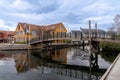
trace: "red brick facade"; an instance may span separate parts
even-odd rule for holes
[[[6,31],[0,30],[0,43],[8,43],[14,41],[13,39],[14,33],[13,31]]]

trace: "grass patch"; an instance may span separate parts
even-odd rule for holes
[[[15,42],[15,44],[26,44],[26,42]]]
[[[108,50],[114,50],[112,51],[116,50],[114,51],[120,51],[120,44],[109,42],[100,42],[99,47],[100,45],[100,48]]]

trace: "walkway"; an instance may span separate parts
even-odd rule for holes
[[[120,53],[111,65],[106,72],[102,77],[100,80],[120,80]]]

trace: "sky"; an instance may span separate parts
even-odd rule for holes
[[[62,22],[67,29],[68,31],[73,30],[80,30],[80,26],[82,28],[88,28],[88,21],[91,20],[93,30],[94,28],[94,24],[97,23],[98,25],[98,29],[108,30],[112,25],[114,22],[113,18],[114,20],[115,15],[120,14],[120,1],[118,0],[0,0],[0,30],[10,30],[14,31],[15,30],[18,23],[18,22],[31,23],[29,24],[44,25],[53,24],[57,23]]]

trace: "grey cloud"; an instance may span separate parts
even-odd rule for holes
[[[56,10],[61,6],[62,2],[62,0],[61,1],[57,0],[25,0],[25,1],[30,7],[29,6],[27,10],[25,9],[26,10],[22,9],[24,10],[20,9],[22,10],[16,9],[15,13],[16,11],[19,12],[24,13],[22,12],[27,13],[34,13],[38,14],[45,13],[52,12]],[[24,7],[27,7],[27,5],[23,6],[20,8]],[[21,1],[22,1],[23,0],[21,0]],[[23,1],[24,3],[24,0]]]

